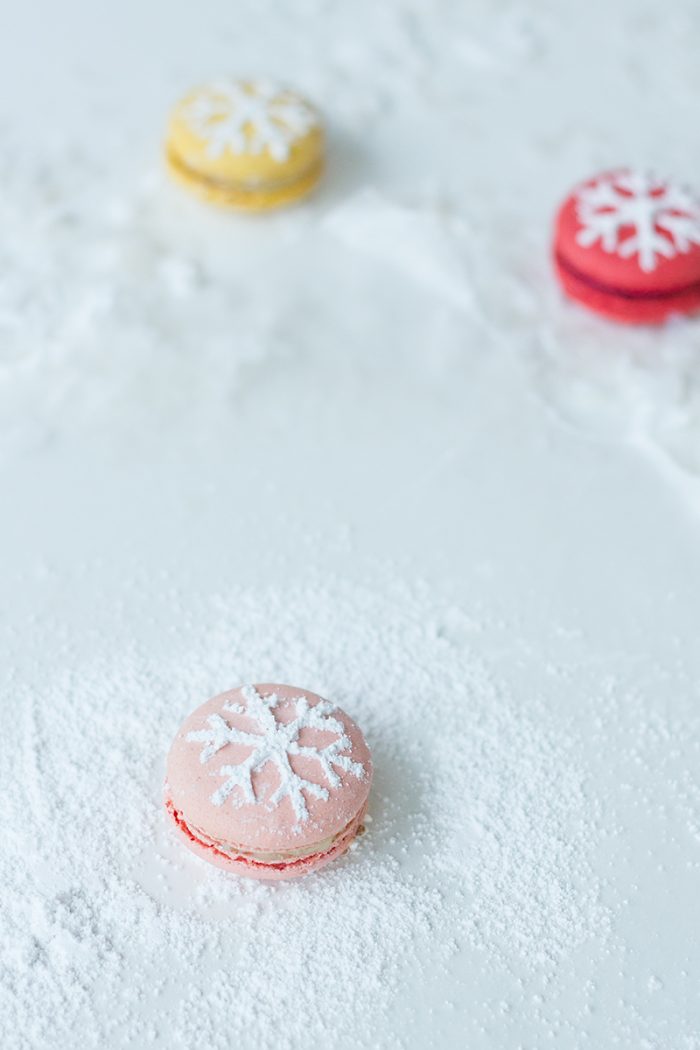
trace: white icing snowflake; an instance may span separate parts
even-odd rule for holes
[[[659,257],[670,259],[681,253],[687,253],[693,245],[700,245],[700,202],[685,188],[650,175],[626,170],[604,176],[591,185],[582,187],[577,194],[577,217],[582,227],[577,234],[578,243],[587,248],[599,241],[604,251],[617,254],[624,259],[637,255],[640,269],[647,274],[655,269]]]
[[[317,117],[312,107],[295,94],[268,81],[245,82],[222,80],[203,88],[186,106],[183,113],[193,131],[207,139],[207,152],[213,158],[219,158],[227,149],[236,154],[260,154],[267,149],[275,161],[282,162],[288,158],[291,145],[317,125]]]
[[[204,743],[199,760],[204,764],[229,743],[241,744],[251,748],[250,754],[238,765],[222,765],[216,775],[228,778],[211,796],[212,803],[219,806],[239,787],[240,795],[233,799],[234,805],[258,802],[252,784],[252,774],[270,762],[275,763],[281,781],[269,800],[269,807],[276,807],[286,796],[290,799],[297,820],[302,823],[309,819],[304,793],[323,800],[329,797],[329,790],[321,784],[301,778],[291,767],[289,756],[302,756],[317,761],[322,775],[331,789],[341,784],[334,766],[360,779],[365,775],[364,766],[341,752],[351,750],[351,742],[342,723],[332,716],[334,706],[323,700],[310,707],[306,696],[298,696],[289,701],[295,705],[295,718],[286,723],[278,722],[274,713],[275,708],[285,701],[276,694],[262,697],[253,686],[246,686],[241,691],[246,704],[225,704],[222,710],[245,715],[257,723],[261,733],[244,731],[231,726],[218,713],[207,716],[208,729],[190,732],[187,741]],[[338,738],[322,748],[299,745],[300,730],[308,728],[335,733]]]

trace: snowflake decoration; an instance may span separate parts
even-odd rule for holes
[[[260,729],[259,733],[244,731],[231,726],[217,713],[207,717],[208,728],[188,733],[187,740],[204,744],[199,759],[204,765],[221,749],[231,743],[244,745],[251,748],[250,754],[238,765],[222,765],[216,775],[228,778],[211,796],[212,803],[219,806],[238,788],[241,792],[233,801],[235,805],[258,803],[252,784],[252,774],[271,761],[276,767],[281,781],[269,800],[269,808],[274,808],[285,798],[289,798],[298,821],[303,824],[309,817],[304,794],[326,800],[330,793],[324,785],[302,778],[291,767],[289,756],[302,756],[317,761],[323,777],[331,789],[338,787],[341,781],[333,766],[362,779],[365,774],[364,766],[341,752],[351,750],[351,742],[342,723],[332,715],[334,706],[323,700],[310,707],[306,696],[298,696],[289,701],[295,705],[295,717],[288,723],[278,722],[273,711],[284,700],[274,693],[263,698],[252,685],[241,690],[246,705],[225,704],[223,710],[244,715],[256,722]],[[338,738],[323,748],[299,745],[299,734],[304,727],[334,733]]]
[[[201,90],[185,107],[184,116],[192,129],[207,140],[207,152],[213,158],[218,158],[228,150],[234,153],[259,155],[267,149],[275,161],[282,162],[288,160],[291,144],[318,124],[313,108],[296,95],[268,81],[243,82],[223,80],[216,82]]]
[[[685,188],[649,175],[626,170],[604,176],[591,185],[584,186],[577,192],[577,217],[582,227],[577,234],[578,243],[587,248],[599,241],[604,251],[617,254],[624,259],[637,255],[640,268],[645,273],[654,272],[659,256],[670,260],[680,253],[687,253],[693,245],[700,246],[700,203]]]

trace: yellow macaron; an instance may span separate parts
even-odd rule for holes
[[[172,175],[188,189],[209,202],[244,211],[263,211],[292,203],[306,196],[316,185],[323,171],[324,159],[324,135],[319,115],[313,105],[300,95],[266,80],[233,80],[218,80],[190,91],[175,107],[171,115],[165,147],[167,165]]]

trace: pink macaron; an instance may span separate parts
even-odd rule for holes
[[[360,729],[341,709],[311,692],[286,685],[246,685],[218,695],[197,708],[183,723],[172,745],[167,762],[165,805],[176,833],[195,854],[234,873],[260,879],[289,879],[318,869],[346,851],[362,828],[372,777],[372,764],[369,750]]]
[[[554,264],[560,283],[568,296],[598,313],[618,321],[634,324],[659,323],[674,315],[690,314],[700,310],[700,198],[678,183],[626,168],[600,174],[580,184],[563,203],[557,215],[554,242]]]

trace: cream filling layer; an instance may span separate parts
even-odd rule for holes
[[[320,853],[326,852],[340,839],[346,834],[356,820],[354,817],[341,831],[307,846],[292,849],[275,851],[255,851],[246,849],[239,845],[216,840],[207,835],[202,829],[189,824],[180,817],[182,821],[195,838],[232,857],[239,857],[263,864],[274,864],[297,860]]]
[[[169,164],[187,178],[195,180],[216,190],[234,192],[272,192],[302,182],[316,175],[320,176],[323,166],[323,159],[320,158],[313,162],[304,170],[292,177],[275,179],[256,179],[238,180],[219,178],[206,174],[189,165],[169,147],[167,151],[167,159]]]

